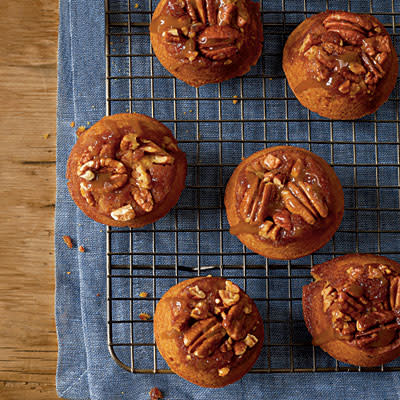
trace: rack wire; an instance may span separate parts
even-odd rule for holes
[[[329,8],[371,13],[384,23],[399,54],[400,5],[393,0],[364,2],[304,0],[300,9],[298,0],[264,1],[261,7],[265,39],[263,55],[252,71],[243,77],[219,84],[194,89],[176,79],[166,72],[152,53],[148,27],[155,4],[150,0],[145,4],[129,0],[105,0],[106,52],[106,103],[108,115],[120,112],[141,112],[158,119],[170,127],[188,158],[187,184],[178,204],[164,219],[141,229],[107,228],[107,304],[108,344],[112,357],[122,368],[135,373],[167,373],[171,372],[157,351],[153,337],[152,320],[140,320],[139,313],[154,314],[156,303],[167,289],[181,280],[200,275],[224,276],[236,282],[255,300],[265,324],[265,343],[261,354],[252,371],[258,373],[357,371],[365,370],[400,371],[400,362],[396,361],[377,368],[361,368],[338,362],[314,346],[303,322],[301,304],[301,287],[311,281],[309,272],[313,265],[343,254],[355,252],[369,252],[388,256],[400,262],[400,220],[399,216],[400,174],[399,83],[387,103],[375,114],[354,122],[333,121],[321,118],[302,107],[291,92],[281,68],[281,53],[288,35],[304,18]],[[272,261],[252,253],[230,234],[223,203],[225,183],[241,159],[264,147],[285,144],[303,147],[324,157],[334,168],[342,183],[345,195],[345,215],[341,226],[332,241],[313,255],[292,261]],[[148,297],[140,297],[141,292],[149,293]]]

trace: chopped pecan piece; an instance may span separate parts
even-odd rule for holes
[[[228,375],[230,371],[230,368],[228,367],[225,367],[218,369],[218,375],[222,377]]]
[[[205,319],[209,315],[208,310],[208,305],[206,302],[202,301],[198,302],[191,312],[190,316],[195,319]]]
[[[254,347],[258,342],[258,338],[255,336],[249,333],[245,338],[244,341],[245,344],[250,348]]]
[[[234,347],[234,353],[236,356],[240,356],[244,354],[246,352],[247,346],[245,342],[243,341],[238,341],[240,342],[235,342]]]
[[[191,296],[195,298],[196,299],[205,299],[206,295],[201,289],[199,289],[198,285],[196,285],[194,286],[189,288],[188,290]]]
[[[263,162],[267,168],[268,170],[272,170],[278,168],[281,164],[282,163],[280,159],[277,157],[271,154],[269,154],[264,158]]]
[[[397,277],[393,277],[390,281],[390,305],[393,310],[400,310],[400,276],[395,276]]]
[[[129,204],[112,211],[110,215],[113,219],[117,221],[128,221],[134,218],[135,218],[135,212],[133,209],[131,204]]]

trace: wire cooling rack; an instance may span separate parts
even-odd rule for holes
[[[392,1],[341,1],[297,0],[265,1],[261,6],[265,38],[263,54],[258,63],[246,76],[222,83],[194,89],[174,78],[161,66],[151,50],[148,26],[156,4],[149,0],[106,0],[106,102],[108,115],[120,112],[141,112],[158,119],[171,129],[188,158],[188,175],[185,189],[177,206],[163,219],[140,230],[107,227],[108,346],[113,357],[121,367],[136,373],[166,373],[170,371],[155,347],[151,320],[140,319],[140,313],[154,314],[156,303],[169,287],[184,279],[199,275],[222,275],[236,282],[254,299],[265,322],[265,344],[252,372],[358,371],[362,369],[338,362],[311,344],[311,338],[304,325],[301,306],[301,287],[310,282],[310,269],[312,265],[346,253],[369,252],[385,255],[400,262],[400,226],[399,203],[400,183],[399,84],[388,101],[376,114],[354,122],[330,121],[308,111],[299,104],[287,84],[281,66],[282,50],[288,35],[304,18],[328,8],[371,13],[382,21],[390,33],[399,55],[400,5]],[[288,144],[306,148],[325,158],[334,168],[342,183],[345,195],[345,213],[342,225],[330,243],[313,255],[289,262],[268,260],[249,251],[229,232],[223,202],[225,184],[241,159],[265,147],[280,144]],[[400,370],[400,363],[396,361],[372,370]],[[148,297],[141,297],[140,292],[148,292]]]

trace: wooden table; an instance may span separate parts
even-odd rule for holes
[[[36,400],[57,399],[55,388],[55,376],[57,356],[57,344],[54,320],[54,252],[53,248],[55,193],[56,125],[58,0],[0,0],[0,7],[0,150],[0,179],[2,188],[0,199],[0,295],[0,400],[25,399]]]

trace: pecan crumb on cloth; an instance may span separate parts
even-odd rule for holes
[[[153,387],[149,392],[150,400],[158,400],[163,398],[162,392],[157,387]]]

